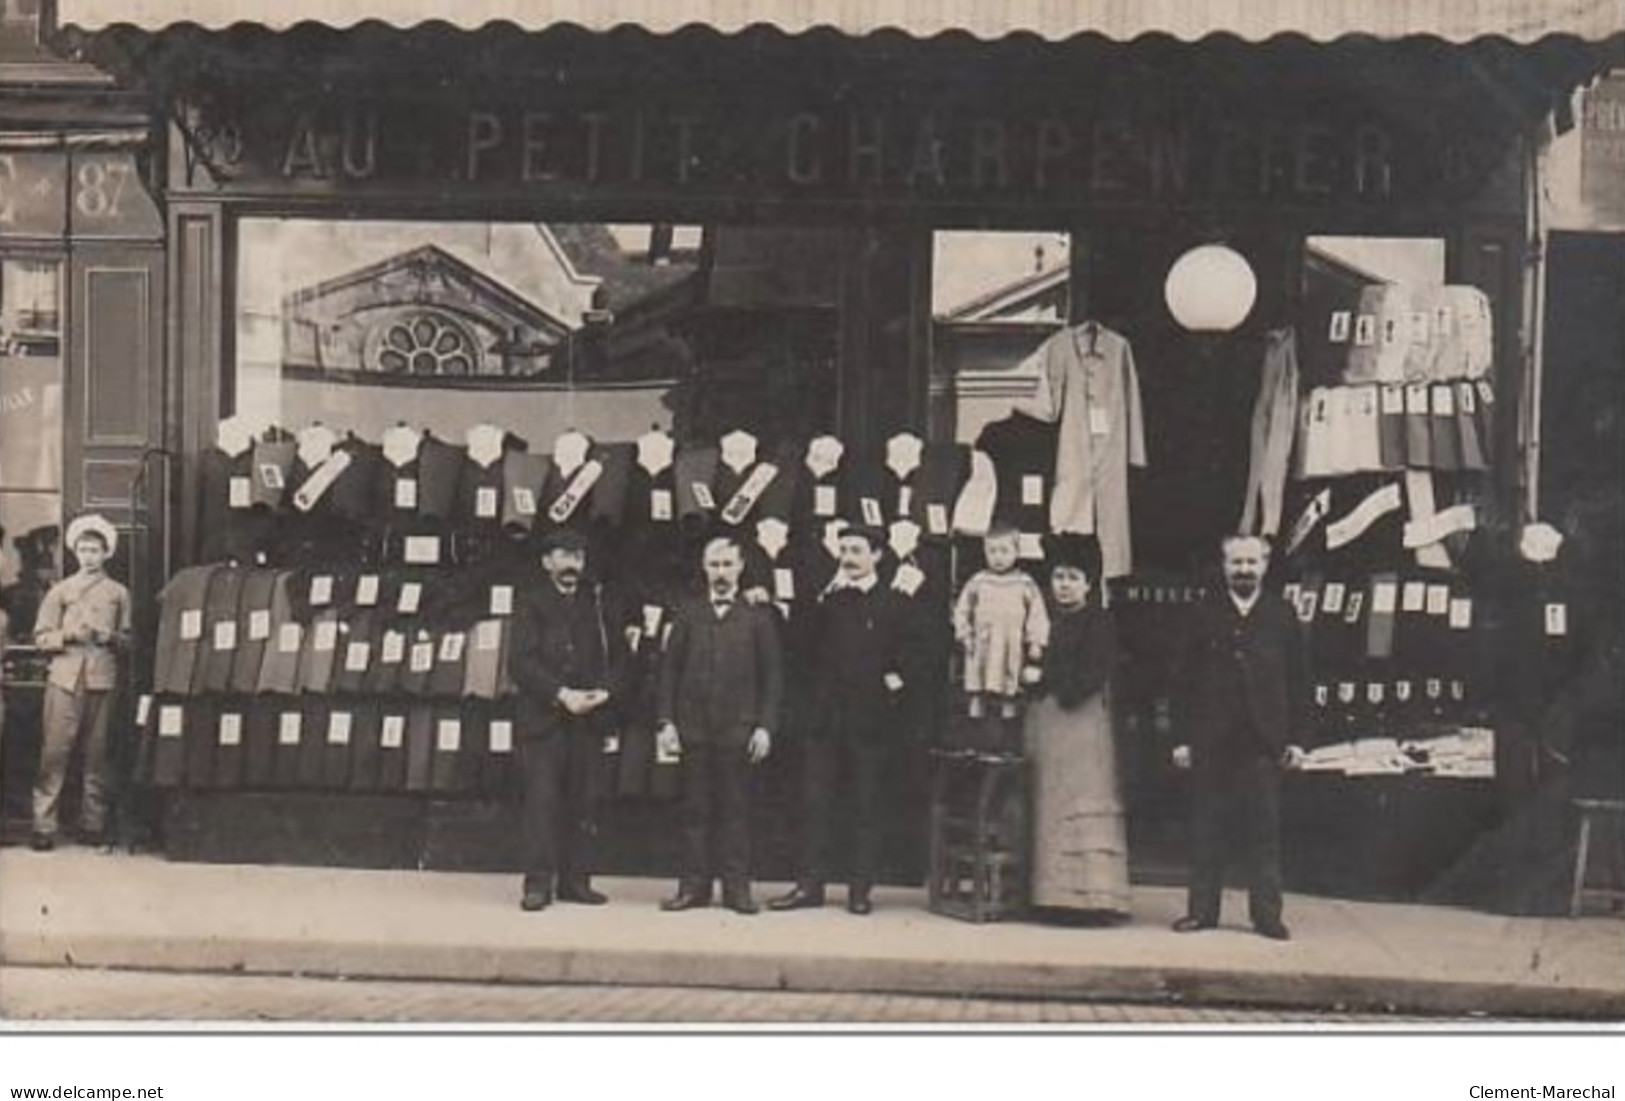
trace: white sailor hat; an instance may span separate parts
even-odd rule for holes
[[[117,550],[118,534],[113,524],[100,514],[88,513],[75,518],[69,525],[66,534],[66,545],[70,550],[83,534],[94,534],[102,538],[106,545],[109,557]]]

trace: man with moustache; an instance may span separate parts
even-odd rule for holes
[[[562,527],[542,540],[542,576],[522,587],[515,609],[509,669],[525,700],[521,748],[525,869],[521,907],[527,911],[541,910],[555,900],[591,905],[603,905],[607,897],[591,888],[591,842],[595,834],[604,738],[610,733],[625,666],[625,640],[608,615],[600,587],[585,580],[588,549],[585,535]]]
[[[771,910],[789,910],[822,906],[825,902],[826,854],[831,823],[837,813],[851,820],[855,836],[847,903],[848,912],[862,916],[872,912],[871,890],[877,869],[882,781],[887,761],[910,722],[909,705],[915,686],[923,681],[918,667],[923,651],[917,612],[908,596],[881,583],[876,571],[886,539],[878,528],[848,526],[838,537],[838,575],[820,599],[812,651],[817,700],[824,713],[805,744],[802,842],[798,883],[789,893],[768,902]]]
[[[1223,593],[1198,606],[1182,659],[1176,669],[1176,728],[1185,742],[1172,751],[1176,767],[1193,770],[1190,876],[1186,914],[1172,925],[1181,934],[1214,928],[1219,922],[1224,871],[1224,831],[1227,820],[1234,817],[1249,871],[1249,917],[1256,932],[1267,938],[1286,941],[1291,936],[1282,919],[1279,811],[1281,771],[1300,763],[1303,751],[1291,740],[1294,732],[1306,729],[1306,642],[1295,614],[1283,598],[1262,588],[1270,557],[1269,543],[1261,537],[1239,534],[1222,540]]]
[[[747,916],[760,911],[750,892],[749,797],[752,767],[769,756],[784,689],[780,643],[771,610],[741,598],[740,579],[745,565],[742,545],[732,536],[719,536],[706,543],[701,557],[708,598],[686,602],[676,609],[660,672],[658,741],[663,753],[679,753],[683,788],[683,861],[678,893],[660,904],[664,911],[681,911],[709,905],[714,875],[720,872],[723,906]]]

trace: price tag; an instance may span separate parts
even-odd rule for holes
[[[1317,590],[1308,589],[1301,592],[1297,606],[1297,614],[1300,622],[1307,623],[1312,622],[1316,615],[1321,595]]]
[[[1325,587],[1322,605],[1322,613],[1329,616],[1341,614],[1345,606],[1346,586],[1343,582],[1329,582]]]
[[[142,694],[138,699],[135,722],[138,727],[145,727],[148,721],[153,700],[151,694]]]
[[[184,641],[192,641],[201,639],[203,632],[203,614],[201,610],[190,609],[182,612],[180,620],[180,638]]]
[[[1412,415],[1426,415],[1429,410],[1428,386],[1424,384],[1408,384],[1405,390],[1405,413]]]
[[[252,642],[259,642],[268,639],[271,634],[271,613],[267,610],[261,609],[250,612],[248,630],[248,639]]]
[[[1380,388],[1381,402],[1381,414],[1391,416],[1404,414],[1404,392],[1401,386],[1395,385],[1385,385]]]
[[[1465,688],[1464,683],[1460,680],[1452,679],[1449,686],[1450,696],[1453,701],[1462,702],[1465,697]]]
[[[1402,703],[1409,701],[1413,694],[1413,684],[1408,680],[1401,680],[1395,683],[1395,695],[1397,700]]]
[[[1368,703],[1375,705],[1379,705],[1383,703],[1385,696],[1385,684],[1381,682],[1368,682],[1366,689],[1366,696]]]
[[[932,535],[943,536],[949,534],[949,517],[947,508],[944,504],[935,503],[927,505],[927,526]]]
[[[1041,505],[1044,500],[1044,481],[1041,475],[1029,474],[1023,476],[1021,482],[1021,497],[1023,506],[1034,506]]]
[[[401,662],[405,654],[406,639],[404,633],[392,630],[387,632],[382,640],[381,651],[381,663],[389,665],[395,665]]]
[[[1409,581],[1404,583],[1402,594],[1402,611],[1408,613],[1422,612],[1426,605],[1426,583],[1419,581]]]
[[[874,527],[883,526],[884,518],[880,503],[877,499],[870,497],[863,497],[861,501],[861,509],[865,524]]]
[[[910,514],[913,497],[913,488],[909,486],[901,486],[898,491],[897,514],[901,516],[906,516]]]
[[[837,496],[836,487],[828,485],[815,486],[814,495],[814,514],[819,517],[834,517],[837,512]]]
[[[640,646],[643,636],[642,628],[636,625],[627,625],[624,630],[628,651],[635,654]]]
[[[1111,428],[1108,412],[1103,406],[1095,405],[1090,405],[1088,409],[1088,419],[1091,436],[1104,436],[1109,435]]]
[[[349,711],[335,711],[329,715],[327,734],[327,742],[331,745],[346,745],[350,743],[353,719]]]
[[[1488,381],[1482,380],[1478,380],[1476,384],[1479,403],[1487,407],[1493,405],[1495,400],[1493,390]]]
[[[490,614],[494,616],[508,616],[512,614],[514,593],[512,585],[503,585],[494,585],[491,590],[490,599]]]
[[[915,596],[925,580],[923,572],[911,563],[906,563],[899,567],[893,581],[893,588],[911,597]]]
[[[1469,382],[1459,383],[1458,394],[1458,403],[1463,414],[1471,416],[1477,413],[1477,399],[1475,387]]]
[[[1289,582],[1284,585],[1282,592],[1283,599],[1289,604],[1296,608],[1302,588],[1300,582]]]
[[[309,601],[312,607],[319,607],[327,605],[332,602],[334,580],[330,575],[320,575],[312,578],[309,593]]]
[[[428,673],[433,668],[435,650],[432,642],[421,642],[413,645],[411,651],[410,670],[415,673]]]
[[[442,719],[437,722],[437,749],[442,752],[457,752],[461,745],[461,721],[456,719]]]
[[[301,649],[303,638],[303,630],[300,624],[294,623],[282,624],[278,633],[277,646],[278,652],[282,654],[296,654]]]
[[[1022,532],[1018,533],[1018,553],[1021,558],[1032,560],[1042,559],[1043,553],[1041,537],[1037,533]]]
[[[1338,686],[1338,698],[1339,702],[1346,705],[1354,702],[1357,697],[1357,685],[1352,682],[1340,682]]]
[[[405,723],[405,717],[401,715],[386,715],[383,720],[380,735],[380,742],[381,748],[390,749],[400,749],[404,743]]]
[[[1428,585],[1426,599],[1426,610],[1429,615],[1448,615],[1450,608],[1450,593],[1449,586],[1445,584]]]
[[[217,741],[220,746],[237,746],[241,744],[242,738],[242,716],[234,712],[222,713],[219,719]]]
[[[356,602],[359,607],[373,607],[377,605],[380,593],[380,577],[375,574],[368,574],[360,577],[357,583]]]
[[[314,629],[313,650],[318,653],[325,653],[333,651],[337,646],[338,625],[336,621],[330,620],[324,620],[316,623]]]
[[[667,489],[653,489],[651,493],[650,507],[652,520],[663,522],[670,521],[673,517],[673,503],[672,492]]]
[[[1384,581],[1376,584],[1373,589],[1372,598],[1372,613],[1376,615],[1389,615],[1394,613],[1396,605],[1397,587],[1395,583],[1390,581]]]
[[[610,734],[603,737],[602,752],[607,755],[615,754],[620,751],[620,737],[616,734]]]
[[[513,508],[519,516],[532,517],[537,513],[537,503],[534,491],[530,488],[519,486],[513,488],[512,493]]]
[[[1435,416],[1455,416],[1454,388],[1449,384],[1432,387],[1432,411]]]
[[[441,540],[435,536],[409,536],[405,539],[404,558],[408,564],[421,565],[439,565],[441,554]]]
[[[1472,627],[1472,602],[1470,597],[1459,597],[1450,600],[1449,625],[1452,630],[1466,630]]]
[[[227,652],[236,650],[238,639],[238,626],[234,620],[221,620],[214,625],[213,640],[213,649],[218,652]]]
[[[513,729],[511,720],[492,720],[489,729],[489,750],[495,754],[507,754],[512,752],[513,744]]]
[[[1359,622],[1366,594],[1362,591],[1356,591],[1348,595],[1347,606],[1344,618],[1345,623],[1351,625]]]
[[[397,478],[395,482],[394,495],[395,508],[404,509],[416,509],[418,504],[418,484],[416,479],[404,478]]]
[[[1431,339],[1431,315],[1426,311],[1413,311],[1410,315],[1410,341],[1414,344],[1428,344]]]
[[[1428,698],[1435,700],[1440,699],[1443,694],[1443,684],[1441,679],[1437,678],[1429,678],[1426,682],[1426,693]]]
[[[1548,637],[1562,637],[1568,635],[1568,629],[1566,603],[1548,603],[1545,607],[1545,632]]]
[[[887,672],[882,679],[885,686],[889,691],[896,692],[901,690],[904,684],[903,680],[899,674],[895,672]]]
[[[289,746],[298,745],[301,739],[302,731],[302,714],[298,712],[284,712],[280,714],[278,737],[278,745]]]
[[[495,518],[498,514],[498,490],[492,487],[479,487],[476,491],[476,497],[475,512],[477,517],[484,519]]]
[[[1352,312],[1345,310],[1339,310],[1331,313],[1328,334],[1329,342],[1335,344],[1345,343],[1349,340],[1352,322]]]
[[[252,499],[252,489],[251,480],[246,476],[232,476],[229,481],[229,507],[233,509],[244,509],[250,507]]]
[[[439,658],[440,662],[456,662],[462,659],[463,654],[466,643],[466,635],[462,632],[452,632],[443,636],[440,643]]]
[[[703,483],[696,482],[691,484],[692,494],[697,504],[702,510],[711,511],[717,507],[709,486]]]
[[[285,488],[286,484],[282,469],[279,465],[272,463],[263,463],[258,465],[259,475],[262,483],[266,488],[274,490],[281,490]]]
[[[1357,319],[1355,325],[1355,345],[1364,347],[1374,345],[1376,337],[1376,316],[1367,314],[1360,314]]]
[[[487,652],[494,651],[500,648],[502,633],[501,622],[493,620],[486,620],[478,624],[476,628],[475,647],[478,651]]]
[[[1330,698],[1330,690],[1328,685],[1320,684],[1315,686],[1315,701],[1318,706],[1323,707],[1329,706]]]
[[[422,585],[418,582],[407,582],[402,585],[397,604],[397,610],[402,614],[414,614],[418,611],[422,592]]]
[[[370,664],[371,646],[369,642],[352,642],[346,647],[345,664],[344,668],[348,672],[365,672]]]
[[[166,705],[159,708],[159,726],[158,733],[160,737],[178,737],[182,735],[184,723],[184,712],[182,707],[178,705]]]

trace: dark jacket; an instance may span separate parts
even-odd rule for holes
[[[771,611],[739,601],[720,620],[708,600],[692,600],[679,605],[661,666],[659,706],[660,721],[674,723],[682,739],[692,744],[743,745],[755,727],[777,730],[783,691],[783,676],[780,643]]]
[[[1290,606],[1274,592],[1264,591],[1249,616],[1242,617],[1221,584],[1210,598],[1194,607],[1186,644],[1174,674],[1177,737],[1189,744],[1197,767],[1246,756],[1265,755],[1277,758],[1289,744],[1302,744],[1308,729],[1308,674],[1306,666],[1307,640]]]
[[[546,576],[534,577],[517,592],[508,670],[529,706],[529,732],[547,735],[571,718],[556,698],[562,688],[584,690],[599,688],[610,690],[610,701],[587,717],[606,727],[612,724],[623,701],[625,673],[628,666],[625,638],[601,588],[584,581],[573,596],[565,597]]]
[[[894,728],[896,737],[907,733],[924,683],[926,649],[920,613],[909,597],[878,583],[867,593],[847,587],[834,589],[819,601],[814,629],[813,672],[818,688],[813,698],[824,711],[826,722],[818,724],[827,734],[851,736],[883,727]],[[887,674],[896,674],[904,684],[899,693],[887,689]]]

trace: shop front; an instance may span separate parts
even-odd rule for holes
[[[1210,584],[1218,538],[1243,527],[1268,534],[1315,661],[1309,767],[1289,782],[1290,883],[1330,893],[1412,898],[1507,806],[1525,765],[1520,730],[1503,721],[1496,671],[1516,644],[1502,616],[1503,566],[1528,507],[1528,223],[1535,149],[1553,104],[1598,63],[1581,39],[1304,38],[916,37],[898,33],[480,27],[101,28],[88,4],[70,38],[160,108],[167,126],[147,180],[167,213],[166,372],[160,373],[177,489],[164,516],[172,576],[155,599],[154,669],[136,713],[143,780],[168,793],[167,850],[176,857],[495,868],[511,862],[514,704],[499,669],[526,539],[559,524],[589,530],[641,672],[658,662],[662,625],[706,531],[735,529],[753,546],[753,579],[783,615],[788,645],[834,571],[826,545],[844,521],[887,529],[887,582],[905,589],[926,623],[932,683],[898,763],[887,865],[892,879],[917,882],[923,868],[926,772],[962,704],[948,611],[993,518],[1015,525],[1034,570],[1060,487],[1102,477],[1068,433],[1124,439],[1121,503],[1074,520],[1098,538],[1123,643],[1114,702],[1132,850],[1142,880],[1178,874],[1184,787],[1168,762],[1170,667],[1182,616]],[[657,753],[646,699],[604,746],[606,870],[669,873],[675,766]],[[785,739],[762,776],[760,874],[788,877],[799,729],[818,709],[793,689]],[[1076,407],[1042,383],[1033,353],[1058,338],[1125,361],[1120,407]],[[1201,245],[1243,262],[1171,287],[1175,263]],[[1271,460],[1253,434],[1260,417],[1291,445]]]

